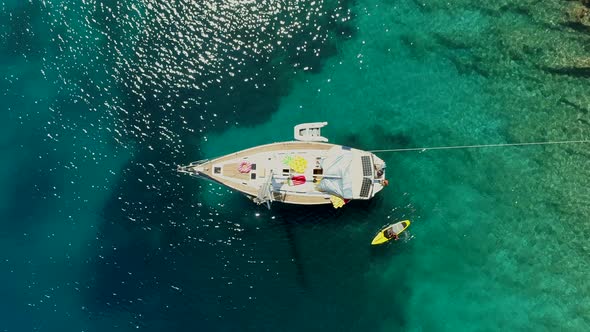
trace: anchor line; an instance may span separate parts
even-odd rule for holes
[[[552,141],[536,142],[514,143],[485,144],[475,145],[448,146],[429,147],[411,148],[388,149],[378,150],[367,150],[372,153],[393,152],[421,151],[436,150],[464,149],[475,148],[498,147],[532,146],[533,145],[546,145],[569,144],[586,143],[590,143],[590,140],[570,140],[566,141]]]

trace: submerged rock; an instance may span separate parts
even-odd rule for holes
[[[581,3],[575,3],[571,5],[568,9],[568,19],[566,25],[576,30],[585,30],[590,31],[590,8],[588,8],[589,3],[590,5],[590,0],[586,0]]]

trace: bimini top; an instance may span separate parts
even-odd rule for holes
[[[352,168],[353,154],[350,148],[339,146],[335,146],[329,150],[325,158],[322,162],[323,173],[323,177],[318,186],[318,190],[347,199],[353,199],[353,179]]]

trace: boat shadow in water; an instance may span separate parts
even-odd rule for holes
[[[347,288],[358,282],[359,278],[375,280],[375,284],[367,288],[360,286],[348,296],[363,299],[371,299],[366,309],[378,316],[382,314],[384,321],[395,322],[397,327],[402,328],[407,324],[407,314],[405,308],[412,292],[408,282],[411,278],[411,261],[401,262],[400,269],[391,267],[392,261],[397,262],[398,258],[411,251],[411,241],[406,243],[403,237],[396,243],[374,247],[370,246],[370,239],[374,234],[369,232],[366,239],[359,230],[364,230],[375,226],[370,219],[383,203],[379,198],[366,201],[353,201],[339,209],[334,209],[331,205],[304,207],[294,205],[274,204],[271,211],[265,210],[277,219],[277,226],[284,229],[293,261],[297,270],[297,278],[301,288],[307,293],[316,294],[337,294],[339,288]],[[376,271],[387,271],[387,275],[371,275]],[[338,282],[333,279],[335,275],[340,275]],[[344,270],[347,275],[341,275]],[[383,294],[390,294],[384,298]]]
[[[301,251],[307,244],[301,244],[306,240],[301,238],[300,233],[313,229],[313,233],[329,233],[344,236],[348,232],[338,232],[342,227],[346,227],[352,224],[363,225],[367,220],[361,216],[367,216],[375,207],[379,205],[379,199],[374,198],[367,201],[351,201],[343,207],[335,210],[330,204],[313,206],[306,206],[278,203],[273,203],[271,210],[261,207],[258,209],[263,216],[272,216],[278,227],[284,229],[290,252],[293,261],[296,266],[298,280],[302,288],[309,290],[312,286],[305,262],[309,260]]]
[[[296,270],[296,277],[299,287],[306,292],[310,291],[313,287],[310,277],[305,264],[306,258],[301,252],[301,242],[297,234],[300,229],[307,227],[312,227],[316,224],[328,222],[337,219],[336,217],[341,214],[341,211],[337,211],[330,205],[308,206],[304,206],[280,203],[274,202],[270,211],[260,205],[260,210],[264,209],[263,214],[267,214],[277,221],[277,226],[283,230],[289,247],[289,254]]]

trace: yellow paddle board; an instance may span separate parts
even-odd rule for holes
[[[407,229],[410,224],[410,220],[405,220],[389,225],[380,231],[374,238],[371,243],[371,245],[379,245],[385,243],[389,241],[393,238],[392,236],[388,237],[389,232],[390,228],[393,232],[393,234],[399,235]]]

